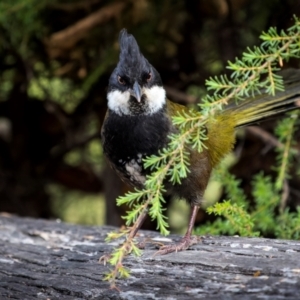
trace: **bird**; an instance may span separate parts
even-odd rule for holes
[[[121,179],[135,188],[143,189],[147,175],[151,174],[151,170],[143,165],[143,161],[146,157],[159,154],[162,149],[168,146],[170,134],[179,132],[179,128],[172,123],[172,117],[179,113],[188,113],[190,108],[170,101],[167,97],[159,72],[148,61],[141,52],[137,42],[133,35],[122,29],[119,35],[119,41],[120,49],[119,60],[109,79],[107,93],[107,112],[101,128],[101,139],[104,153],[112,167],[117,173]],[[185,250],[199,241],[196,237],[192,236],[192,232],[198,210],[203,201],[203,196],[212,171],[225,156],[232,151],[235,143],[235,132],[237,128],[252,124],[291,109],[298,108],[295,103],[299,103],[299,71],[296,75],[291,77],[286,83],[284,92],[279,92],[276,97],[265,94],[243,101],[238,104],[233,100],[212,118],[208,120],[205,126],[207,137],[203,151],[199,152],[186,144],[186,149],[189,154],[190,163],[188,176],[182,179],[180,184],[171,184],[166,178],[165,195],[186,200],[191,205],[191,213],[186,233],[177,244],[164,245],[159,249],[158,254],[165,254]]]

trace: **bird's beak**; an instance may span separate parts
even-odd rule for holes
[[[140,102],[141,101],[142,91],[140,86],[137,81],[135,81],[133,87],[132,92],[132,96],[136,98],[137,102]]]

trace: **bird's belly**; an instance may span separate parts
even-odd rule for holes
[[[146,175],[150,174],[150,170],[144,168],[143,161],[146,157],[158,153],[160,148],[157,144],[156,150],[152,145],[151,149],[146,149],[143,147],[132,147],[132,144],[128,142],[130,139],[129,136],[127,140],[122,140],[114,139],[116,143],[106,145],[106,143],[103,144],[104,151],[108,158],[112,166],[117,172],[120,177],[124,181],[135,187],[143,187],[146,179]]]
[[[116,171],[121,179],[131,185],[135,187],[143,187],[144,184],[146,179],[146,173],[147,173],[143,166],[143,161],[142,163],[143,156],[140,155],[140,156],[133,158],[133,156],[130,157],[130,156],[124,159],[120,159],[117,161],[110,160],[112,166]]]

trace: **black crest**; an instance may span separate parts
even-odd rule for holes
[[[118,66],[122,69],[122,73],[126,75],[130,78],[135,74],[141,74],[142,71],[150,70],[150,65],[146,59],[141,53],[138,45],[136,40],[133,35],[127,33],[127,29],[122,29],[119,36],[120,51],[119,62]]]

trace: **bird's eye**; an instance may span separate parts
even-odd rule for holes
[[[117,78],[118,78],[118,82],[122,85],[125,85],[126,82],[125,79],[118,75]]]
[[[148,82],[150,81],[152,77],[152,73],[150,71],[149,73],[145,75],[145,81]]]

